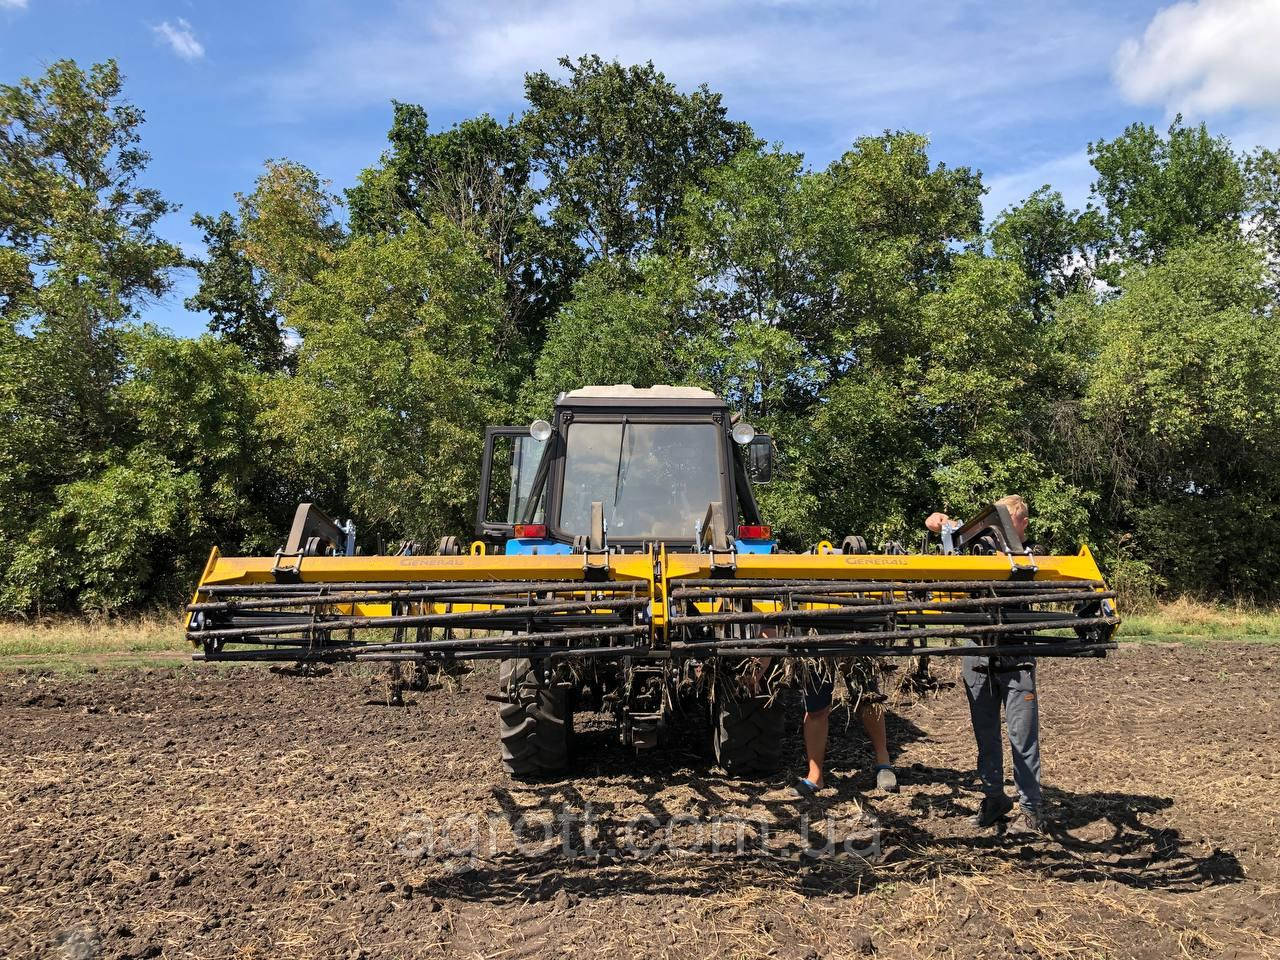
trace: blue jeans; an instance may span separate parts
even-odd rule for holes
[[[1038,706],[1034,663],[1002,670],[998,660],[993,664],[986,657],[964,657],[964,681],[977,748],[977,765],[984,792],[989,796],[1003,794],[1004,775],[1001,736],[1001,710],[1002,704],[1013,761],[1013,772],[1021,806],[1038,810],[1042,801]]]

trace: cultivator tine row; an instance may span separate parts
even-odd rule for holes
[[[672,585],[668,623],[672,652],[693,655],[776,656],[893,656],[979,654],[1062,657],[1097,656],[1116,646],[1110,639],[1118,622],[1112,602],[1115,596],[1098,580],[908,580],[886,581],[684,579]]]
[[[189,607],[188,638],[204,648],[199,660],[325,661],[478,659],[518,657],[623,656],[648,651],[650,593],[646,582],[534,581],[492,581],[268,583],[203,586]]]

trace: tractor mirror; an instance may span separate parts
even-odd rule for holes
[[[773,446],[769,434],[757,433],[747,446],[747,464],[748,474],[754,484],[767,484],[771,480],[773,469]]]

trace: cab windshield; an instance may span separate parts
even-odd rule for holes
[[[589,534],[591,502],[602,501],[609,535],[627,539],[694,539],[696,523],[704,517],[709,503],[721,499],[720,428],[713,423],[591,422],[575,421],[567,429],[560,530],[569,535]]]

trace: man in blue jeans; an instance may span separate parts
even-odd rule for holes
[[[1000,822],[1012,810],[1013,802],[1004,792],[1003,748],[1001,741],[1001,710],[1003,706],[1020,806],[1019,828],[1028,832],[1043,833],[1038,705],[1034,659],[1025,657],[963,657],[963,677],[977,748],[977,765],[984,796],[980,809],[972,822],[982,829]],[[1006,507],[1019,538],[1024,540],[1029,518],[1027,505],[1021,496],[1010,495],[995,502]],[[941,532],[943,524],[952,522],[944,513],[933,513],[926,521],[926,527],[934,532]]]
[[[1040,779],[1041,773],[1038,708],[1034,661],[1015,658],[964,657],[963,676],[978,753],[977,765],[984,796],[979,812],[972,820],[976,826],[986,828],[1002,820],[1012,810],[1013,800],[1004,793],[1003,747],[1001,741],[1001,709],[1003,705],[1013,763],[1014,780],[1019,796],[1020,815],[1018,825],[1021,829],[1036,833],[1044,833]]]

